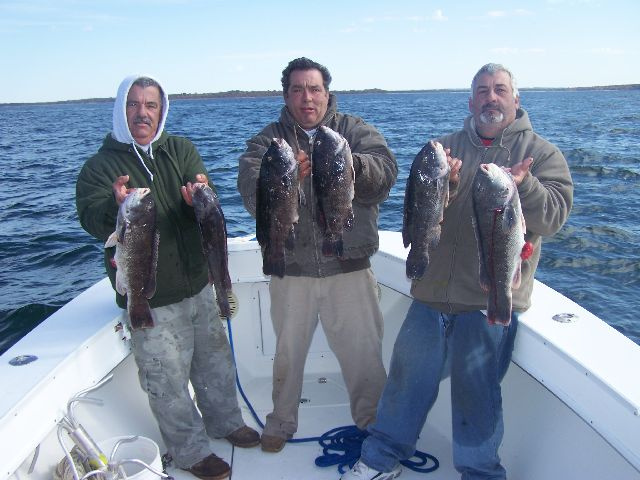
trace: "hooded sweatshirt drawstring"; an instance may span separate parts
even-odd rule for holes
[[[145,77],[153,80],[160,84],[156,79],[148,75],[133,75],[124,79],[119,86],[113,112],[113,124],[112,137],[116,140],[122,143],[130,144],[142,166],[149,176],[151,182],[153,182],[153,174],[146,165],[143,158],[137,148],[146,148],[136,143],[127,124],[126,107],[127,99],[130,88],[137,79]],[[152,145],[162,134],[168,113],[169,105],[168,95],[163,88],[160,88],[163,97],[162,106],[162,114],[155,137],[150,141],[148,155],[153,159]]]

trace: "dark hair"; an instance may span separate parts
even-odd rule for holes
[[[149,87],[157,87],[159,91],[161,104],[163,103],[164,95],[163,89],[157,81],[151,78],[147,77],[139,77],[133,82],[132,87],[133,85],[144,88]]]
[[[329,86],[332,79],[329,70],[324,66],[305,57],[300,57],[289,62],[286,68],[282,72],[282,76],[281,81],[283,89],[283,93],[286,94],[290,85],[290,73],[296,70],[311,70],[316,69],[322,74],[323,80],[323,85],[326,91],[329,91]]]

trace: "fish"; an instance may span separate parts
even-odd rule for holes
[[[317,201],[317,221],[324,234],[322,250],[323,255],[342,257],[344,253],[343,234],[345,230],[350,231],[354,225],[353,201],[355,190],[355,174],[351,149],[346,139],[337,132],[325,126],[320,126],[314,137],[312,155],[312,173],[313,185]]]
[[[262,248],[263,260],[263,274],[284,277],[286,263],[285,250],[292,250],[295,242],[295,230],[299,217],[300,192],[298,163],[290,146],[283,138],[273,138],[269,147],[263,156],[257,183],[256,208],[256,238]]]
[[[214,287],[216,294],[216,299],[220,315],[227,318],[231,316],[231,311],[228,298],[232,288],[228,267],[227,232],[225,218],[218,197],[212,188],[206,183],[193,183],[192,203],[199,228],[203,253],[207,263],[209,276],[209,281]]]
[[[402,235],[405,248],[411,246],[406,263],[406,276],[410,279],[414,280],[422,278],[430,261],[430,255],[439,243],[443,218],[443,213],[449,201],[449,185],[450,169],[445,151],[440,143],[435,141],[429,141],[414,158],[407,181],[404,202]]]
[[[511,321],[512,305],[512,290],[519,288],[521,281],[521,264],[531,253],[531,243],[525,241],[526,223],[521,207],[520,199],[514,179],[509,172],[495,164],[481,164],[474,177],[472,188],[473,222],[478,247],[480,287],[487,293],[487,317],[489,324],[509,325]]]
[[[115,247],[116,282],[115,288],[118,293],[127,297],[127,308],[130,324],[132,330],[154,327],[154,319],[148,300],[154,296],[156,288],[156,276],[160,236],[156,221],[156,208],[153,196],[149,188],[137,188],[130,191],[120,206],[118,212],[115,231],[110,235],[105,244],[105,248]]]

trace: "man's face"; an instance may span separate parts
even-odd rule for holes
[[[133,85],[128,93],[126,105],[126,114],[128,127],[133,137],[138,144],[143,145],[149,145],[157,133],[159,123],[162,113],[162,102],[159,89],[155,86],[142,87],[137,85]]]
[[[290,85],[284,96],[286,106],[295,119],[301,127],[308,130],[317,127],[324,117],[328,108],[329,96],[328,91],[324,88],[322,75],[320,71],[316,69],[309,70],[295,70],[291,72],[289,77]]]
[[[499,71],[492,75],[487,73],[481,75],[477,80],[469,102],[469,109],[475,120],[476,128],[481,136],[489,138],[494,138],[506,127],[516,119],[516,111],[519,107],[519,98],[514,98],[509,75],[505,72]]]

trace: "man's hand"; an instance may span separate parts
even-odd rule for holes
[[[520,185],[525,177],[529,172],[530,167],[533,162],[533,157],[528,157],[521,162],[512,166],[512,167],[507,169],[511,174],[516,184],[516,185]]]
[[[117,178],[112,185],[113,190],[115,199],[117,204],[121,205],[127,195],[134,189],[132,188],[127,188],[126,184],[129,180],[129,175],[125,175]]]
[[[460,170],[462,165],[462,161],[456,157],[452,157],[450,154],[450,148],[444,149],[450,169],[450,173],[449,180],[450,184],[458,185],[460,178]]]
[[[192,198],[194,190],[194,184],[190,182],[187,182],[187,185],[181,187],[181,193],[184,200],[189,206],[192,206]],[[202,174],[196,174],[196,183],[208,183],[206,175]]]
[[[296,155],[296,159],[298,163],[298,170],[299,180],[303,180],[306,177],[310,175],[311,171],[311,163],[307,154],[307,153],[302,150],[299,150]]]

